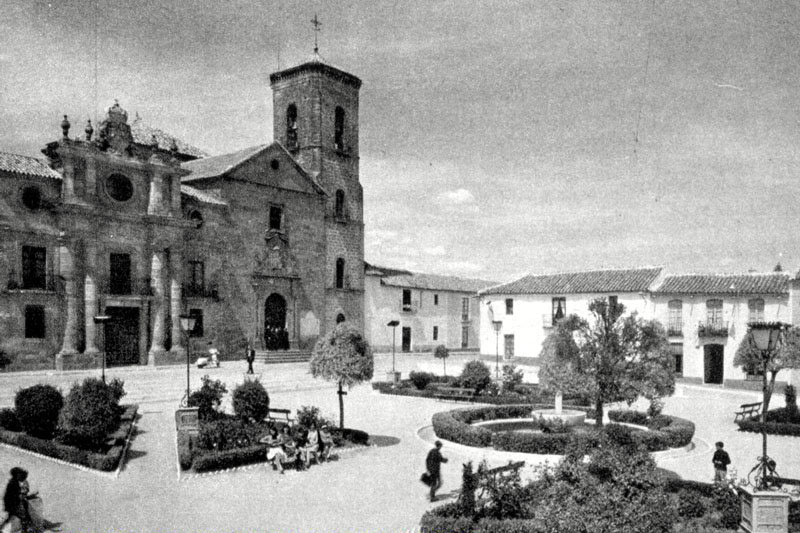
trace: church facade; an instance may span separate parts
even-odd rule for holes
[[[307,352],[320,336],[343,320],[364,328],[363,207],[358,162],[358,103],[360,79],[316,60],[272,74],[274,142],[211,158],[159,130],[146,128],[115,103],[95,132],[90,123],[80,135],[71,136],[68,118],[62,122],[62,137],[44,148],[46,161],[13,154],[0,154],[0,346],[8,368],[77,368],[95,366],[104,351],[108,364],[160,364],[184,359],[187,337],[180,327],[180,315],[192,315],[197,325],[187,336],[195,351],[215,342],[224,357],[241,358],[246,344],[271,352]]]

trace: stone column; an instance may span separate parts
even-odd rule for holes
[[[176,354],[183,354],[186,348],[183,346],[184,334],[180,322],[180,318],[182,303],[182,277],[183,269],[182,256],[179,250],[173,249],[170,249],[170,303],[172,352]]]
[[[85,319],[85,334],[86,340],[84,353],[94,355],[98,353],[98,349],[96,344],[97,334],[97,325],[94,321],[94,316],[98,314],[98,306],[96,280],[96,246],[94,242],[85,242],[85,274],[84,281]]]
[[[172,208],[172,216],[179,217],[181,216],[181,201],[180,180],[180,176],[170,176],[173,185],[172,188],[172,196],[171,200]]]
[[[56,370],[63,370],[63,360],[65,356],[71,356],[77,354],[78,318],[78,299],[76,286],[75,273],[74,243],[70,242],[63,234],[59,238],[59,252],[60,274],[64,281],[66,312],[62,348],[56,355]]]
[[[71,202],[75,200],[74,177],[74,166],[71,160],[66,160],[64,164],[62,179],[62,197],[65,202]]]
[[[161,173],[156,171],[153,171],[150,177],[150,181],[149,200],[147,213],[151,215],[160,215],[164,213],[163,204],[163,177]]]
[[[84,193],[87,198],[93,198],[96,194],[97,189],[96,178],[96,166],[94,158],[88,156],[86,159],[85,184],[85,189]]]
[[[164,279],[164,267],[166,260],[166,254],[162,249],[153,253],[151,265],[151,287],[153,292],[152,325],[151,347],[148,353],[148,365],[154,366],[157,358],[161,356],[165,353],[165,315],[166,299]]]

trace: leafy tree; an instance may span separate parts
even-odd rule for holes
[[[491,382],[491,372],[489,368],[483,361],[478,360],[474,360],[466,363],[463,368],[459,380],[462,386],[468,388],[473,388],[476,394],[480,394],[480,392],[488,387]]]
[[[800,368],[800,329],[790,328],[783,332],[783,341],[777,349],[767,353],[761,352],[751,340],[751,335],[746,335],[742,340],[734,356],[734,365],[741,367],[746,371],[752,373],[760,373],[763,377],[762,385],[763,401],[762,412],[767,413],[774,388],[777,375],[782,369]]]
[[[243,382],[234,388],[232,395],[232,402],[234,411],[236,415],[245,420],[263,421],[269,413],[269,409],[270,401],[268,393],[261,382],[257,380]]]
[[[124,393],[121,381],[117,380],[113,384],[107,384],[96,378],[86,378],[83,382],[74,384],[67,396],[60,418],[61,438],[64,442],[87,449],[100,450],[109,434],[119,427],[121,411],[118,401]]]
[[[374,363],[372,349],[359,331],[345,321],[335,327],[332,331],[319,339],[314,349],[310,362],[310,368],[312,376],[321,378],[338,383],[338,387],[340,418],[339,423],[340,427],[344,429],[344,385],[349,388],[353,385],[369,380],[373,377]]]
[[[202,387],[197,391],[192,392],[188,401],[188,405],[194,407],[198,407],[198,416],[200,420],[211,420],[217,417],[219,408],[221,404],[224,394],[228,392],[225,384],[219,380],[211,380],[210,376],[206,375],[202,379]]]
[[[443,365],[444,376],[446,376],[446,360],[449,356],[449,352],[444,344],[439,344],[434,351],[434,356],[442,360],[444,367]]]
[[[658,321],[641,319],[635,313],[624,316],[625,307],[620,304],[610,304],[604,297],[590,302],[591,321],[573,315],[566,317],[546,339],[541,353],[540,384],[545,390],[567,394],[585,394],[594,399],[597,425],[602,426],[604,404],[624,400],[630,404],[640,396],[654,400],[674,393],[674,377],[672,369],[672,360],[663,326]]]
[[[523,382],[524,374],[522,370],[517,368],[515,364],[504,364],[502,368],[502,385],[503,391],[512,393],[516,391],[517,387]]]

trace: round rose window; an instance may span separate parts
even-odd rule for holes
[[[133,186],[130,180],[125,176],[118,174],[113,174],[106,179],[106,190],[109,196],[115,200],[121,202],[129,201],[133,194]]]

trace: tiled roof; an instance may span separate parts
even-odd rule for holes
[[[182,178],[182,182],[189,182],[205,178],[220,176],[242,164],[261,151],[265,149],[268,145],[258,145],[235,152],[221,155],[208,157],[183,163],[182,167],[192,172],[191,174]]]
[[[382,284],[392,286],[411,288],[436,290],[474,293],[484,288],[494,285],[496,282],[474,279],[467,279],[451,276],[416,273],[388,276],[381,279]]]
[[[374,275],[385,276],[389,276],[412,275],[410,271],[404,269],[400,269],[388,267],[378,266],[380,265],[371,264],[365,261],[364,263],[365,269],[365,273]]]
[[[144,124],[138,114],[130,125],[134,143],[150,146],[152,143],[153,136],[155,136],[159,148],[165,150],[171,150],[173,139],[177,145],[179,153],[199,158],[208,157],[209,154],[200,149],[185,142],[159,129]]]
[[[39,159],[33,157],[4,152],[0,152],[0,170],[15,173],[27,175],[51,178],[60,180],[62,177],[58,172],[50,168],[47,163]]]
[[[547,275],[529,275],[512,282],[487,289],[481,294],[570,294],[591,293],[636,292],[648,291],[661,274],[662,267],[650,268],[588,271]]]
[[[225,206],[229,205],[213,191],[202,190],[183,184],[181,186],[181,193],[204,203]]]
[[[749,274],[706,274],[674,275],[666,276],[662,284],[653,292],[673,294],[720,294],[735,295],[742,294],[765,295],[784,295],[789,293],[789,275],[784,273],[751,273]]]

